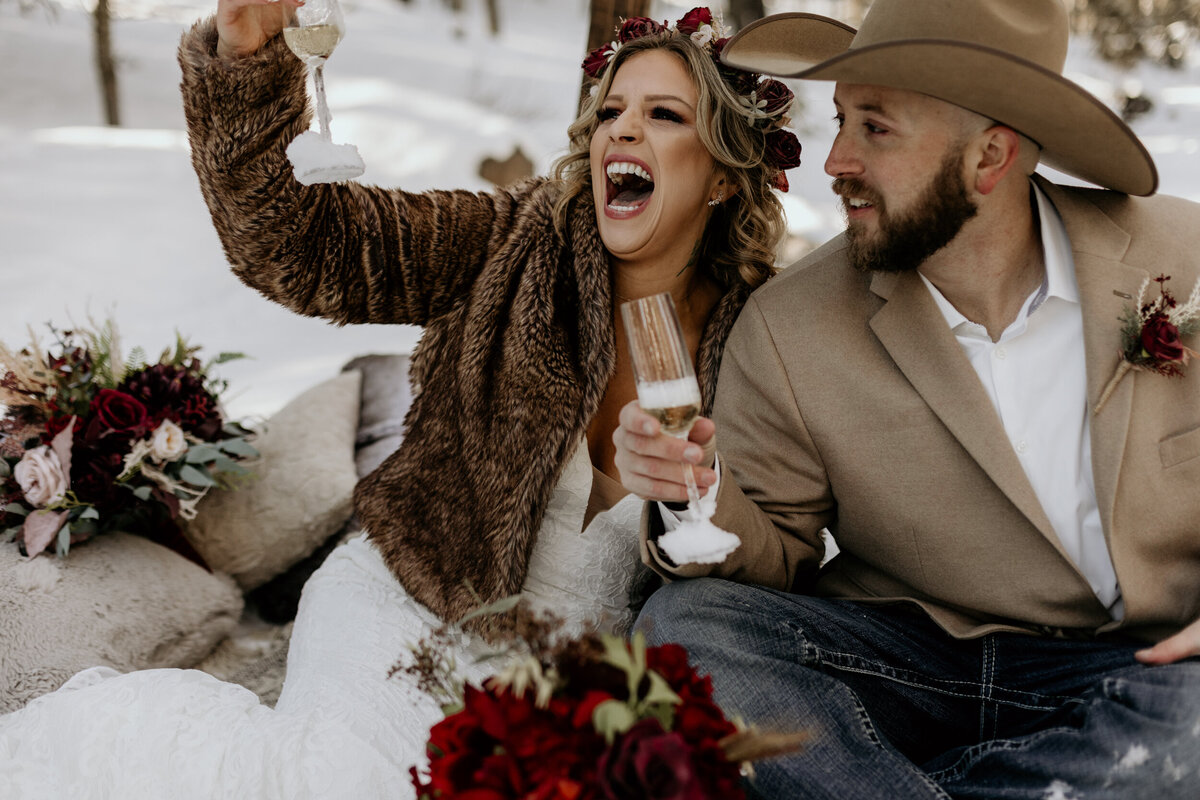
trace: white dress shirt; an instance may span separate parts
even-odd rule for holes
[[[1123,603],[1100,520],[1093,479],[1081,305],[1070,243],[1061,219],[1048,198],[1035,185],[1045,266],[1045,280],[1026,300],[1018,316],[994,343],[984,327],[963,316],[925,276],[921,276],[993,403],[1016,454],[1063,547],[1115,619],[1123,617]]]

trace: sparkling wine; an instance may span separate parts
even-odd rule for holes
[[[340,27],[330,24],[319,24],[310,26],[288,27],[283,29],[284,39],[290,50],[303,60],[314,58],[326,59],[330,56],[342,38],[343,33]]]
[[[645,412],[655,417],[660,423],[664,432],[670,435],[680,437],[686,436],[700,412],[700,398],[698,386],[694,377],[666,381],[638,383],[638,401]]]

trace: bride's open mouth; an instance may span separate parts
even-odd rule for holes
[[[615,218],[625,218],[634,216],[644,210],[654,192],[654,181],[648,166],[641,162],[621,156],[609,157],[605,165],[606,181],[606,200],[605,211],[607,216]]]

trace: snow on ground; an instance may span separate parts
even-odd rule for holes
[[[188,159],[174,53],[183,30],[216,7],[196,0],[117,0],[113,36],[119,54],[122,128],[104,128],[94,69],[90,19],[80,0],[60,0],[52,15],[40,7],[21,13],[18,0],[0,0],[0,340],[14,347],[26,343],[29,325],[46,341],[46,321],[61,327],[113,314],[128,348],[138,344],[152,354],[171,343],[177,330],[212,355],[230,349],[254,356],[220,369],[231,385],[227,401],[234,416],[267,415],[303,389],[335,373],[347,359],[365,352],[408,352],[420,334],[413,327],[337,326],[288,313],[239,283],[229,272]],[[502,32],[498,39],[486,34],[481,0],[468,0],[466,16],[455,19],[440,0],[344,0],[348,34],[325,70],[335,139],[357,145],[368,167],[363,182],[407,188],[489,188],[475,169],[484,156],[504,158],[518,145],[543,172],[561,152],[573,113],[587,28],[587,0],[501,0]],[[1200,52],[1185,71],[1169,71],[1142,65],[1128,75],[1092,59],[1086,41],[1076,41],[1069,58],[1068,74],[1115,108],[1119,89],[1138,81],[1155,105],[1133,124],[1159,165],[1162,191],[1200,201]],[[804,165],[789,174],[792,190],[784,199],[795,241],[791,256],[837,232],[842,225],[821,166],[833,134],[829,84],[794,84],[804,105],[796,124],[805,149]],[[658,0],[651,10],[656,18],[676,19],[692,3]],[[828,2],[779,1],[767,9],[828,11]]]

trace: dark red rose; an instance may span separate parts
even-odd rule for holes
[[[138,400],[123,392],[111,389],[101,389],[92,401],[89,413],[108,431],[124,434],[134,437],[142,436],[146,431],[147,415],[145,406]]]
[[[761,109],[765,114],[774,115],[791,104],[793,97],[793,93],[785,84],[780,81],[768,78],[759,82],[755,90],[756,99],[760,102],[766,101]]]
[[[1151,316],[1142,327],[1141,336],[1141,346],[1148,355],[1155,360],[1173,362],[1182,361],[1185,353],[1179,334],[1177,326],[1169,321],[1165,315],[1158,313]]]
[[[598,783],[602,796],[608,800],[704,800],[705,793],[691,762],[691,750],[679,733],[666,733],[656,719],[648,718],[639,721],[627,732],[619,736],[602,756],[598,765]]]
[[[625,20],[618,30],[617,37],[618,42],[625,43],[646,36],[664,32],[667,28],[660,23],[645,17],[635,17]]]
[[[717,741],[737,731],[735,727],[715,704],[708,700],[694,699],[682,704],[676,708],[676,717],[673,729],[682,735],[687,742],[694,744],[703,741]]]
[[[647,668],[658,673],[685,702],[692,698],[708,700],[712,698],[711,680],[706,676],[701,676],[690,666],[686,649],[677,644],[669,643],[646,649]]]
[[[71,421],[71,416],[56,416],[52,417],[47,421],[45,426],[46,430],[44,439],[44,443],[48,444],[59,433],[66,428]],[[77,417],[75,419],[75,429],[77,432],[83,422]]]
[[[766,134],[764,161],[779,170],[793,169],[801,164],[801,144],[795,135],[790,131],[783,129],[779,129]]]
[[[695,7],[686,13],[677,23],[676,28],[682,33],[689,35],[695,32],[703,25],[712,25],[713,21],[712,12],[706,7]]]
[[[598,78],[608,64],[613,53],[611,44],[604,44],[591,51],[587,56],[582,63],[582,69],[589,77]]]

